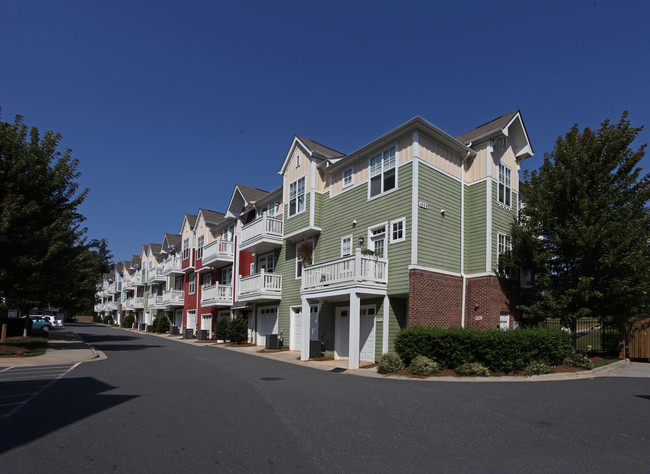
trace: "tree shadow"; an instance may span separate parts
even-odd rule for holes
[[[103,393],[116,388],[91,377],[65,378],[59,380],[44,392],[29,402],[8,418],[0,418],[0,454],[37,439],[61,428],[98,413],[116,406],[137,397],[137,395],[112,395]],[[2,389],[5,397],[14,394],[29,393],[38,383],[47,384],[50,380],[31,380],[25,381],[3,383]],[[5,416],[10,411],[5,410]]]

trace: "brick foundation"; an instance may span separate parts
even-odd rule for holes
[[[418,325],[444,328],[461,325],[462,313],[462,278],[421,270],[410,270],[409,275],[409,326]],[[501,312],[510,313],[510,329],[518,315],[516,307],[519,302],[516,282],[492,276],[467,278],[465,326],[479,329],[498,328]]]

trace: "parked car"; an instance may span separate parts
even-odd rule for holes
[[[32,326],[31,331],[39,331],[48,332],[51,330],[52,326],[51,322],[42,316],[29,316],[32,321]]]
[[[62,326],[62,325],[61,321],[57,320],[54,316],[48,315],[42,317],[47,320],[50,321],[52,327],[58,327]]]

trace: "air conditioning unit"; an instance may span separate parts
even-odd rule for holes
[[[266,336],[266,347],[264,348],[271,350],[275,350],[280,349],[280,344],[279,335],[277,334],[270,334]]]

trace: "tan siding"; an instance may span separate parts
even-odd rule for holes
[[[306,190],[310,189],[311,182],[310,177],[310,159],[308,154],[301,146],[296,146],[292,154],[289,162],[285,171],[283,185],[283,202],[288,202],[289,185],[296,180],[304,176],[306,177],[305,182],[305,188]],[[297,155],[300,155],[300,165],[296,167],[296,159]]]
[[[422,160],[443,171],[457,178],[461,178],[461,162],[462,158],[458,153],[454,152],[438,143],[425,135],[420,134],[420,150],[419,155]]]
[[[474,158],[467,160],[466,164],[465,181],[468,183],[472,183],[480,180],[486,178],[487,174],[487,143],[484,143],[477,147],[471,147],[478,152]]]

